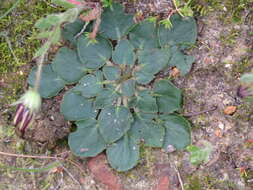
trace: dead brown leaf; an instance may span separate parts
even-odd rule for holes
[[[170,73],[170,74],[172,77],[176,77],[180,75],[180,70],[178,68],[174,67],[174,69],[173,67]]]
[[[224,110],[224,114],[229,115],[231,115],[235,113],[237,109],[237,107],[235,106],[227,106]]]

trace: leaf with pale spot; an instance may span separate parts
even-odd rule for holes
[[[99,116],[98,120],[100,128],[99,128],[101,133],[103,137],[107,143],[112,143],[119,139],[120,138],[130,129],[133,118],[131,112],[127,108],[122,106],[116,107],[110,106],[112,107],[107,107],[102,110]]]
[[[137,139],[144,140],[145,145],[147,145],[153,147],[162,147],[164,139],[165,131],[164,127],[159,124],[151,119],[147,118],[148,117],[143,117],[143,114],[140,114],[138,112],[134,118],[134,121],[130,130],[129,133],[137,138]]]
[[[165,135],[164,142],[163,146],[164,150],[167,150],[169,146],[172,146],[176,148],[177,149],[182,149],[189,145],[191,142],[191,134],[190,129],[191,131],[191,126],[189,122],[184,118],[182,116],[174,115],[166,115],[168,116],[163,116],[164,124],[163,124],[165,128]]]
[[[97,121],[93,119],[86,119],[88,120],[84,120],[76,122],[77,127],[78,125],[77,131],[74,132],[69,135],[68,139],[68,143],[72,152],[76,155],[78,156],[87,157],[93,157],[97,155],[101,152],[106,148],[106,144],[103,138],[99,132]]]

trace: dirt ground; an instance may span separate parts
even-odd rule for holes
[[[141,158],[137,167],[128,172],[122,173],[113,172],[126,190],[149,190],[158,189],[159,176],[167,175],[169,182],[169,188],[164,189],[181,190],[184,185],[184,190],[253,190],[253,103],[245,102],[238,97],[236,93],[239,85],[239,79],[242,74],[250,71],[253,67],[253,15],[252,9],[245,9],[240,12],[240,21],[232,21],[231,11],[226,4],[220,4],[205,15],[196,15],[198,26],[198,40],[196,46],[186,53],[194,56],[196,60],[190,73],[183,77],[176,78],[174,83],[184,91],[184,108],[181,113],[187,115],[192,125],[192,144],[201,147],[207,142],[211,144],[212,150],[208,162],[195,166],[190,163],[190,153],[185,151],[166,153],[159,149],[152,149],[144,147],[141,150]],[[14,108],[10,107],[8,101],[0,101],[0,152],[31,155],[58,156],[59,165],[45,171],[30,172],[29,169],[36,168],[44,168],[54,163],[57,159],[24,158],[0,154],[0,189],[37,190],[52,190],[56,189],[63,190],[73,190],[84,189],[88,190],[99,189],[103,190],[108,188],[97,180],[96,175],[89,165],[89,159],[80,159],[71,154],[67,145],[67,136],[71,129],[71,124],[65,121],[59,112],[59,102],[62,97],[62,93],[53,99],[43,101],[42,112],[36,117],[33,127],[27,132],[24,140],[19,137],[11,123],[14,113]],[[135,12],[136,8],[146,10],[142,12],[155,14],[165,10],[164,6],[170,1],[132,1],[120,1],[127,5],[127,12]],[[15,80],[11,79],[10,75],[19,75],[21,71],[25,77],[30,67],[26,65],[21,67],[14,73],[0,74],[0,97],[9,96],[7,89],[15,88]],[[235,113],[229,116],[223,112],[229,105],[237,108]],[[26,82],[22,79],[20,83],[24,86],[15,94],[14,99],[23,92],[26,87]],[[201,114],[199,112],[212,109],[213,110]],[[157,9],[149,10],[150,7],[157,7]],[[27,168],[21,171],[17,168]],[[154,5],[149,6],[150,2]],[[64,154],[56,155],[63,152]]]

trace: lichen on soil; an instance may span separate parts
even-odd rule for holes
[[[193,127],[192,136],[192,144],[199,146],[204,140],[212,144],[213,150],[208,162],[193,167],[189,160],[189,153],[185,151],[175,152],[168,154],[158,149],[152,149],[142,146],[140,163],[136,168],[126,173],[113,173],[119,176],[125,190],[150,190],[155,189],[158,181],[157,176],[164,173],[169,177],[171,190],[181,189],[176,167],[180,173],[185,190],[204,190],[208,189],[235,190],[251,190],[253,186],[253,154],[252,150],[253,128],[253,114],[252,103],[241,100],[236,94],[240,76],[253,68],[253,37],[251,33],[253,29],[253,0],[193,0],[192,6],[198,25],[198,40],[196,47],[187,52],[194,56],[196,60],[190,73],[184,77],[177,77],[173,82],[184,91],[184,109],[182,114],[196,112],[209,109],[213,106],[217,106],[216,110],[195,116],[189,117]],[[62,95],[49,100],[44,100],[41,114],[37,116],[34,124],[28,132],[25,141],[18,137],[11,123],[14,109],[8,106],[21,95],[27,87],[25,80],[33,62],[32,57],[35,50],[41,43],[32,37],[36,32],[32,25],[37,19],[50,13],[62,10],[54,7],[49,1],[21,0],[19,5],[6,17],[0,20],[0,32],[5,31],[11,44],[18,63],[11,53],[5,37],[0,36],[0,140],[0,150],[5,152],[52,155],[68,150],[66,137],[70,131],[70,124],[63,119],[59,112],[59,105]],[[70,155],[70,158],[82,164],[85,172],[78,171],[73,165],[64,163],[67,170],[72,176],[65,174],[62,178],[61,173],[54,172],[28,173],[10,170],[8,166],[27,168],[39,168],[51,163],[51,160],[40,160],[9,157],[0,157],[0,189],[54,189],[60,184],[59,189],[80,189],[80,184],[87,189],[107,189],[101,184],[94,181],[93,176],[86,168],[86,161]],[[164,0],[146,1],[118,0],[126,6],[126,11],[138,14],[142,13],[146,16],[164,15],[162,11],[166,11],[171,0]],[[236,106],[238,110],[232,115],[225,115],[223,111],[226,107],[231,105]],[[8,9],[15,1],[5,1],[0,7],[0,15]],[[80,182],[79,185],[72,177]]]

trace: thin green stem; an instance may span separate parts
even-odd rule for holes
[[[38,68],[36,74],[36,78],[34,86],[34,90],[37,91],[38,91],[40,84],[41,74],[44,60],[45,56],[45,54],[42,54],[38,59],[37,65],[38,63]]]
[[[126,96],[124,96],[123,99],[123,105],[126,107],[128,107],[128,100]]]
[[[74,37],[75,39],[79,37],[83,32],[84,34],[84,32],[86,28],[90,22],[86,22],[80,32],[75,35]]]
[[[180,16],[184,17],[184,16],[180,11],[180,10],[177,5],[176,0],[173,0],[173,3],[177,12],[178,12]]]
[[[117,104],[118,108],[120,105],[121,107],[122,99],[120,96],[117,100]]]
[[[120,76],[122,77],[115,82],[118,84],[120,84],[127,80],[131,79],[132,77],[132,73],[130,72],[122,76]]]

